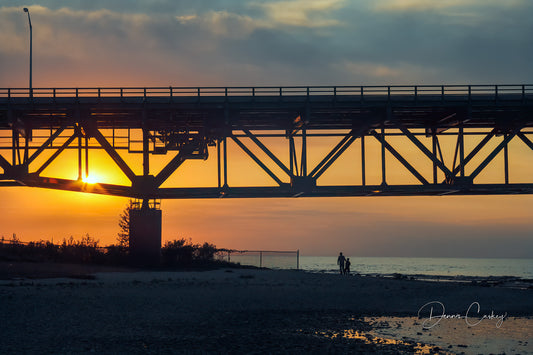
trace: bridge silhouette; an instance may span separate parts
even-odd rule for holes
[[[517,141],[533,150],[533,85],[424,85],[417,86],[211,87],[84,88],[0,88],[0,186],[27,186],[113,195],[141,199],[146,209],[152,199],[357,196],[533,194],[533,161],[525,162],[530,171],[525,181],[513,182],[510,166],[511,142]],[[216,151],[216,185],[209,187],[161,187],[188,160],[207,160],[211,151]],[[238,147],[273,181],[270,185],[234,186],[228,179],[228,142]],[[130,182],[123,185],[102,182],[87,184],[82,181],[89,173],[89,150],[103,149]],[[359,177],[349,184],[323,184],[320,179],[330,168],[357,141],[360,145],[360,158],[351,167]],[[68,179],[44,175],[44,170],[66,150],[76,150],[78,154],[78,179]],[[309,165],[308,152],[311,143],[326,138],[338,140],[316,165]],[[388,179],[388,161],[391,157],[414,183],[397,183]],[[484,184],[478,176],[500,155],[504,164],[498,164],[499,181]],[[151,156],[172,154],[172,158],[159,172],[151,174]],[[131,167],[119,152],[142,155],[142,167]],[[379,157],[368,164],[367,147],[371,140],[380,147]],[[287,153],[280,157],[264,141],[276,140],[287,147]],[[369,168],[379,166],[380,183],[368,183]],[[418,155],[400,153],[406,146]],[[448,149],[453,151],[453,159],[444,160]],[[400,147],[394,143],[399,136],[405,140]]]
[[[0,89],[0,166],[3,170],[0,179],[2,185],[20,185],[115,195],[143,199],[241,197],[347,196],[377,195],[512,194],[533,192],[533,172],[528,183],[511,183],[510,178],[508,145],[513,140],[520,140],[532,150],[533,104],[533,85],[468,86],[397,86],[307,87],[70,88]],[[216,147],[218,185],[211,187],[160,187],[188,159],[208,159],[208,146]],[[275,186],[232,186],[228,179],[227,146],[229,139],[242,149],[274,182]],[[101,183],[88,185],[82,182],[84,166],[86,175],[91,149],[103,149],[130,181],[130,186]],[[320,178],[357,139],[361,144],[361,155],[358,182],[350,185],[320,185]],[[43,171],[66,149],[78,149],[78,180],[71,180],[42,175]],[[381,146],[381,184],[367,184],[367,159],[364,146],[370,138]],[[316,166],[308,166],[307,154],[310,137],[338,137],[339,141]],[[407,137],[411,148],[422,154],[433,167],[429,174],[416,167],[417,163],[398,151],[388,139],[397,136]],[[414,178],[415,184],[394,184],[387,180],[386,151]],[[488,184],[476,183],[476,178],[499,153],[503,155],[502,182]],[[276,138],[288,146],[288,161],[283,161],[262,142],[261,138]],[[143,155],[142,174],[137,175],[119,154],[120,150]],[[150,175],[150,155],[175,154],[172,159],[158,174]],[[445,162],[439,138],[452,136],[455,142],[453,161]],[[499,143],[479,162],[480,151],[492,140]],[[54,151],[42,165],[34,167],[36,158],[50,150]],[[476,142],[471,152],[465,150],[465,139]],[[127,130],[127,139],[118,140],[117,130]],[[258,149],[262,152],[262,157],[253,152]]]

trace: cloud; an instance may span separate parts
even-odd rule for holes
[[[281,1],[258,3],[256,5],[264,10],[268,18],[272,23],[277,24],[293,26],[310,27],[320,27],[337,26],[341,24],[340,21],[331,16],[333,11],[342,8],[345,2],[344,0],[289,0],[287,1]]]
[[[467,8],[473,6],[478,6],[481,4],[490,6],[495,5],[503,7],[514,7],[523,4],[525,0],[509,0],[505,1],[497,0],[441,0],[437,1],[433,0],[376,0],[373,5],[375,10],[382,11],[402,11],[400,12],[413,11],[418,12],[432,10],[444,10],[458,8]]]
[[[246,38],[255,30],[259,28],[264,28],[268,27],[264,21],[256,20],[249,16],[232,13],[225,11],[210,11],[201,16],[195,15],[190,15],[176,16],[177,21],[182,25],[191,26],[196,26],[202,28],[207,28],[213,35],[234,38]]]
[[[522,83],[533,77],[533,45],[528,36],[533,30],[529,15],[533,9],[533,2],[515,1],[505,2],[470,0],[460,4],[454,0],[432,1],[415,0],[400,2],[389,0],[367,3],[332,0],[303,1],[297,0],[244,2],[235,0],[178,2],[163,0],[131,3],[122,0],[74,3],[67,8],[60,1],[41,0],[39,6],[30,6],[34,28],[34,83],[41,86],[108,85],[353,85],[476,83]],[[0,82],[5,86],[24,86],[26,81],[28,46],[27,19],[19,6],[0,7]],[[406,10],[411,8],[433,8],[427,11]]]

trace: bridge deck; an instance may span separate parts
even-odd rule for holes
[[[519,120],[527,127],[532,125],[531,118],[533,110],[533,85],[508,85],[504,86],[408,86],[328,87],[174,88],[55,88],[33,89],[32,97],[27,89],[0,89],[0,127],[9,128],[15,117],[37,129],[61,125],[73,117],[79,117],[80,113],[96,121],[100,128],[139,128],[143,119],[149,121],[153,128],[178,128],[186,123],[189,128],[217,128],[222,123],[243,126],[249,129],[282,130],[290,129],[296,117],[305,117],[307,129],[349,129],[360,120],[374,120],[382,125],[393,119],[410,128],[446,125],[451,120],[461,120],[465,127],[493,127],[498,124]]]

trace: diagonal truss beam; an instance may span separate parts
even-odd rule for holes
[[[65,141],[62,146],[55,151],[49,159],[45,162],[41,166],[35,173],[39,175],[68,147],[74,140],[77,136],[77,133],[75,133]]]
[[[334,147],[318,165],[311,171],[310,176],[314,176],[317,172],[321,170],[325,164],[327,164],[330,159],[352,138],[353,138],[353,130],[351,130],[347,135],[343,137],[341,141]]]
[[[517,132],[517,136],[533,150],[533,142],[525,135],[521,132],[519,132],[518,134]]]
[[[101,133],[98,129],[94,129],[90,131],[93,136],[107,153],[111,157],[115,163],[122,171],[128,178],[132,182],[135,180],[136,176],[132,170],[117,152],[109,143],[105,137]]]
[[[265,171],[278,185],[283,186],[284,184],[259,158],[251,151],[236,137],[232,135],[231,137],[236,144],[246,153]]]
[[[292,177],[293,175],[289,169],[267,148],[260,140],[247,129],[243,128],[240,129],[245,133],[245,135],[250,139],[266,154],[288,175]]]
[[[55,139],[63,132],[64,128],[60,127],[32,154],[26,162],[27,165],[31,164],[48,146],[52,144]]]
[[[0,168],[1,166],[4,170],[5,171],[12,167],[12,166],[1,154],[0,156]]]
[[[155,178],[155,186],[158,187],[164,183],[185,161],[187,158],[185,153],[181,151],[158,173],[158,174]]]
[[[337,145],[315,168],[311,173],[311,175],[315,180],[325,173],[328,168],[347,150],[356,139],[360,137],[368,130],[368,126],[361,126],[356,130],[352,129],[348,135],[344,137]]]
[[[461,163],[453,170],[452,175],[456,176],[459,171],[466,166],[466,165],[491,139],[495,134],[495,130],[493,130],[488,134],[487,134],[479,144],[469,153],[467,157],[465,157],[464,161]]]
[[[343,144],[331,158],[315,173],[311,175],[314,179],[317,179],[326,172],[329,167],[346,151],[355,140],[356,140],[357,136],[353,135],[351,135]]]
[[[378,134],[374,129],[369,133],[373,136],[406,168],[424,185],[429,185],[429,182],[408,162],[389,144],[381,134]]]
[[[514,131],[513,132],[504,138],[504,139],[489,155],[472,173],[470,177],[472,180],[479,175],[479,174],[494,158],[509,142],[517,133],[518,132]]]
[[[441,169],[444,173],[446,177],[452,176],[452,172],[445,166],[443,162],[436,158],[427,147],[407,129],[400,125],[398,127],[419,149],[422,152]]]

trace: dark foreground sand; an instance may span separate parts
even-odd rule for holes
[[[385,279],[381,278],[316,274],[294,271],[224,269],[204,272],[140,272],[96,273],[94,278],[62,278],[0,280],[1,341],[0,353],[291,353],[414,353],[483,353],[493,348],[476,347],[476,339],[500,339],[505,353],[533,353],[531,333],[533,310],[533,291],[458,284]],[[478,328],[468,326],[463,319],[444,319],[432,329],[422,329],[423,319],[414,319],[422,305],[437,300],[446,306],[445,314],[465,314],[472,302],[479,302],[481,315],[506,315],[510,318],[497,328],[497,319],[483,319]],[[457,343],[458,335],[471,334]]]

